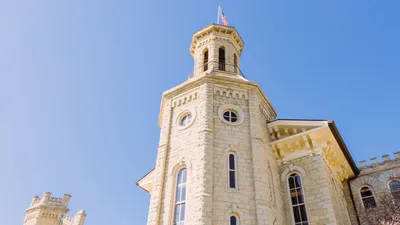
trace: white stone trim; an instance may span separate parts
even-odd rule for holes
[[[220,106],[218,110],[218,116],[220,120],[226,124],[231,125],[239,125],[243,123],[244,119],[244,114],[242,110],[238,106],[231,104],[227,104]],[[224,119],[223,116],[224,113],[230,110],[236,113],[238,117],[236,122],[230,122]]]
[[[236,216],[237,220],[237,225],[245,225],[244,222],[245,221],[244,216],[243,214],[239,212],[238,207],[236,204],[232,204],[232,206],[226,210],[224,217],[224,221],[226,221],[226,225],[230,225],[230,216]]]
[[[282,173],[281,176],[281,181],[283,182],[287,181],[288,176],[293,173],[298,172],[299,172],[301,176],[306,176],[305,170],[301,167],[290,164]]]
[[[178,130],[182,130],[186,129],[192,125],[193,125],[194,122],[197,116],[197,114],[195,108],[187,108],[181,111],[180,111],[176,119],[175,124]],[[193,115],[189,123],[184,126],[181,126],[181,121],[184,117],[188,115],[189,114]]]

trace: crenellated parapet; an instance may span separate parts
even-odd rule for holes
[[[24,225],[83,225],[86,215],[85,211],[81,210],[72,217],[67,215],[69,211],[68,206],[71,196],[68,194],[64,194],[63,198],[57,197],[53,197],[51,192],[45,192],[42,197],[35,196],[32,200],[30,206],[26,211],[26,217],[25,215]]]
[[[400,152],[396,152],[393,154],[393,158],[388,154],[382,156],[382,160],[380,160],[376,157],[370,159],[370,163],[369,163],[365,160],[360,161],[359,163],[359,167],[361,170],[366,169],[372,168],[397,161],[399,161],[400,163]]]
[[[52,193],[50,192],[46,192],[42,197],[38,197],[38,196],[33,197],[31,204],[31,207],[42,205],[53,206],[63,207],[67,207],[70,199],[71,197],[72,196],[68,194],[64,194],[64,198],[54,197],[51,196]]]

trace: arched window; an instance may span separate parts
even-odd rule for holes
[[[209,59],[208,52],[208,48],[203,54],[203,70],[206,71],[208,70],[208,63]]]
[[[234,55],[234,59],[233,57],[234,61],[234,72],[237,73],[238,69],[237,61],[237,57],[235,53]]]
[[[185,215],[186,194],[187,171],[187,170],[188,169],[184,168],[179,171],[177,178],[176,194],[175,201],[174,221],[173,225],[184,225]]]
[[[239,225],[239,220],[235,215],[231,215],[230,218],[229,225]]]
[[[389,183],[390,190],[394,200],[394,202],[396,205],[400,205],[400,180],[394,180]]]
[[[237,188],[237,181],[236,172],[237,168],[236,159],[236,155],[232,153],[230,153],[228,159],[228,164],[229,170],[228,174],[229,178],[229,188]]]
[[[367,186],[360,188],[360,193],[363,204],[365,209],[373,208],[377,206],[376,203],[375,198],[374,196],[371,188]]]
[[[289,188],[289,192],[291,200],[293,214],[294,224],[297,225],[308,225],[308,218],[305,204],[303,191],[302,186],[301,179],[299,174],[293,173],[295,174],[290,175],[288,179]]]
[[[220,49],[219,47],[219,70],[225,71],[225,50],[222,46]]]

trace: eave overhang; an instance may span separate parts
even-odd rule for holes
[[[349,179],[359,174],[359,171],[335,125],[334,121],[328,120],[288,120],[282,119],[267,123],[270,131],[272,149],[276,158],[279,163],[286,163],[294,159],[309,155],[321,155],[325,160],[330,168],[337,173],[338,177],[341,181]]]
[[[252,82],[240,77],[231,76],[221,76],[217,75],[218,72],[213,71],[205,76],[195,77],[175,87],[168,90],[163,93],[160,107],[160,111],[158,123],[159,127],[162,127],[162,120],[164,108],[167,101],[172,99],[173,97],[190,90],[201,85],[205,83],[211,83],[224,85],[225,84],[229,86],[234,85],[239,88],[247,89],[248,90],[250,89],[256,92],[259,96],[267,105],[268,108],[272,115],[273,120],[277,115],[275,110],[270,102],[258,84],[254,82]]]
[[[244,47],[244,43],[242,39],[239,34],[233,26],[227,26],[216,24],[210,24],[210,25],[194,33],[192,40],[191,46],[190,47],[190,51],[191,55],[194,55],[198,42],[204,37],[208,35],[213,33],[217,35],[227,35],[232,37],[233,43],[237,49],[239,53],[240,56],[242,52]]]

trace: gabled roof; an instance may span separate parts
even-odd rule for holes
[[[150,171],[139,180],[136,183],[136,185],[140,187],[146,191],[150,193],[151,193],[152,189],[153,179],[155,171],[155,168],[154,168]]]

